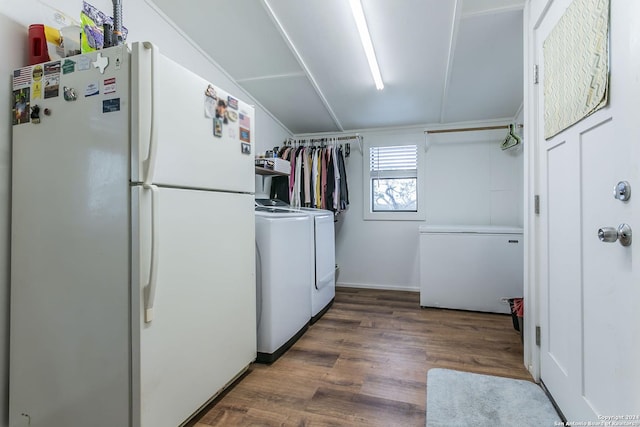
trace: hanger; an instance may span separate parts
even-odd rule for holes
[[[514,147],[522,143],[522,138],[515,133],[516,124],[509,124],[508,128],[509,130],[507,135],[504,141],[501,145],[501,149],[504,150]]]

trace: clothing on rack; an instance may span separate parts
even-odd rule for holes
[[[349,196],[348,191],[347,178],[342,147],[339,147],[339,155],[342,161],[338,163],[339,170],[341,179],[340,180],[340,201],[339,199],[340,206],[339,210],[346,210],[348,206],[349,202]]]
[[[289,177],[273,177],[271,186],[270,197],[278,199],[288,203],[293,207],[312,207],[329,210],[337,213],[348,209],[349,201],[344,152],[342,147],[331,143],[325,146],[309,146],[302,144],[296,146],[294,142],[294,146],[286,145],[279,150],[278,156],[290,162],[291,170]]]

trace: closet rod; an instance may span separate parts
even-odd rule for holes
[[[341,141],[356,140],[361,138],[361,136],[357,135],[352,135],[354,136],[331,137],[320,137],[314,138],[314,137],[298,139],[292,138],[288,141],[297,142],[295,141],[304,143],[306,142],[327,141],[329,142],[333,140]]]
[[[509,125],[498,125],[494,126],[476,127],[465,128],[449,129],[427,130],[423,132],[427,134],[446,133],[458,132],[477,131],[488,130],[505,129],[509,129]],[[524,126],[523,124],[519,124],[515,126],[522,129]]]
[[[362,155],[363,151],[363,137],[358,134],[353,135],[337,137],[318,137],[314,138],[312,137],[300,139],[288,138],[286,141],[287,144],[299,143],[303,144],[319,142],[343,141],[356,141],[358,145],[359,150]],[[346,147],[346,156],[348,157],[350,153],[350,143],[347,142]]]

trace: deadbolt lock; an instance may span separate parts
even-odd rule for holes
[[[614,191],[614,197],[619,200],[622,201],[626,201],[630,199],[631,191],[630,184],[626,181],[621,181],[615,186]]]

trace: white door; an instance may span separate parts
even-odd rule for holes
[[[626,222],[633,230],[640,230],[640,155],[640,1],[611,0],[610,29],[610,80],[609,105],[550,139],[538,138],[541,204],[540,225],[541,378],[568,420],[577,421],[596,420],[600,417],[621,416],[629,420],[640,415],[640,264],[640,233],[630,246],[624,247],[619,242],[607,243],[599,241],[598,230],[603,227],[615,227]],[[540,83],[537,90],[537,127],[544,130],[543,92],[544,80],[543,43],[571,2],[567,0],[554,0],[534,33],[537,63],[540,67]],[[635,192],[628,201],[615,200],[613,188],[620,181],[628,181]]]

